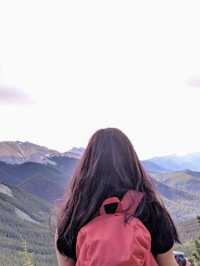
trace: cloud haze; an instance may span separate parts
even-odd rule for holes
[[[31,97],[23,91],[17,88],[13,88],[2,86],[0,86],[0,104],[28,104],[33,103],[33,101]]]
[[[200,78],[193,78],[188,81],[188,85],[192,87],[200,88]]]

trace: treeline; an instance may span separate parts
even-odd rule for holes
[[[53,236],[49,228],[49,209],[47,204],[24,192],[13,188],[14,198],[8,196],[0,193],[0,213],[1,211],[0,220],[0,265],[3,266],[56,266],[56,258],[55,254]],[[19,217],[15,212],[16,208],[30,215],[34,219],[41,222],[38,224],[33,223]]]
[[[199,233],[197,238],[194,243],[194,249],[190,258],[190,263],[191,261],[192,266],[200,266],[200,216],[198,217],[197,218],[199,226]]]

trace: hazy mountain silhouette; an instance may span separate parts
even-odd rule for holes
[[[189,154],[180,156],[176,155],[171,155],[159,157],[155,157],[148,160],[148,162],[150,162],[154,163],[160,167],[167,171],[176,171],[188,169],[195,171],[200,172],[200,153],[193,153]]]
[[[54,160],[51,158],[60,157],[74,158],[79,159],[84,152],[84,148],[77,148],[75,147],[68,151],[63,153],[59,152],[55,150],[49,149],[46,147],[35,144],[29,142],[11,141],[6,141],[4,142],[0,142],[0,161],[6,162],[10,164],[21,164],[27,162],[35,162],[43,164],[54,164]],[[142,161],[144,166],[148,171],[153,172],[157,172],[176,171],[190,169],[190,170],[200,172],[200,153],[193,153],[189,154],[180,156],[176,155],[171,155],[159,157],[155,157],[147,160]]]

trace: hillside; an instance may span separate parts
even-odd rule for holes
[[[184,191],[189,193],[198,195],[200,190],[200,173],[189,170],[186,170],[182,171],[167,172],[161,173],[152,173],[152,175],[156,180],[161,182],[173,188]]]
[[[52,157],[51,159],[55,165],[50,164],[44,164],[33,162],[28,162],[14,165],[3,162],[0,162],[0,182],[8,184],[13,185],[42,198],[48,201],[53,202],[58,198],[62,196],[66,182],[71,175],[77,162],[77,160],[73,158],[64,157]]]
[[[200,178],[198,177],[192,176],[186,173],[182,173],[178,172],[179,173],[175,173],[172,177],[172,174],[166,181],[165,179],[165,184],[169,185],[170,186],[175,187],[178,189],[198,194],[200,190]]]
[[[197,219],[188,219],[190,220],[184,221],[178,224],[178,229],[180,233],[181,239],[183,242],[188,241],[195,240],[199,232],[198,223]]]
[[[0,181],[13,186],[13,185],[26,191],[49,202],[53,202],[62,197],[66,185],[73,173],[78,161],[77,157],[81,156],[83,149],[78,149],[74,148],[68,153],[63,154],[53,153],[47,157],[52,163],[31,162],[29,161],[23,163],[13,164],[0,161]],[[198,212],[198,208],[197,208],[199,199],[198,195],[194,196],[194,193],[198,194],[200,190],[198,173],[190,170],[184,171],[167,172],[158,165],[152,162],[146,161],[142,163],[147,167],[156,170],[149,172],[157,189],[173,216],[177,221],[181,221],[195,217]]]
[[[145,169],[149,172],[160,172],[158,173],[166,171],[166,169],[158,164],[152,161],[148,160],[144,160],[143,162],[142,160],[142,163]]]
[[[190,193],[169,186],[165,184],[155,180],[153,180],[154,183],[157,191],[159,192],[164,202],[171,214],[176,223],[179,223],[192,218],[196,217],[199,213],[199,206],[200,198],[198,195],[194,195]]]
[[[12,186],[8,186],[4,184],[0,184],[0,209],[1,213],[0,220],[0,250],[1,248],[0,257],[0,265],[13,266],[19,266],[23,265],[23,258],[22,253],[24,249],[24,242],[26,241],[28,252],[32,255],[35,265],[47,266],[56,265],[52,235],[49,230],[49,215],[50,205],[46,202],[18,188]]]
[[[28,162],[21,164],[14,165],[12,164],[8,164],[4,162],[0,162],[0,182],[2,182],[23,189],[23,190],[52,203],[56,200],[62,197],[66,185],[73,173],[78,160],[74,158],[63,156],[54,156],[50,158],[54,163],[53,165],[36,163],[34,162]],[[162,180],[162,182],[159,181],[159,177],[165,174],[157,173],[154,175],[152,172],[153,179],[152,179],[158,191],[161,195],[173,216],[177,221],[181,221],[185,219],[194,217],[198,212],[198,207],[197,209],[199,198],[197,195],[195,196],[187,191],[183,191],[179,189],[175,186],[171,186],[167,184]],[[165,180],[169,177],[165,176]],[[173,176],[173,173],[170,174]]]

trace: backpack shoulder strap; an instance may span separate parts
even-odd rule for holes
[[[110,197],[104,200],[101,206],[100,211],[100,215],[106,214],[106,206],[115,204],[116,205],[115,212],[119,213],[123,213],[125,212],[128,214],[134,214],[137,208],[144,196],[144,193],[133,190],[128,190],[130,191],[126,192],[121,201],[120,201],[118,197]]]
[[[134,214],[136,210],[144,196],[144,193],[133,190],[129,190],[124,196],[121,201],[120,204],[120,211],[122,212],[126,212],[128,214]]]

